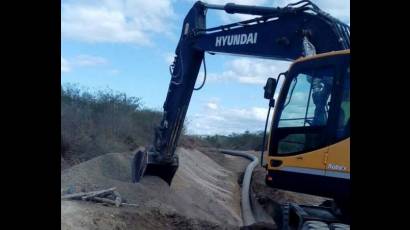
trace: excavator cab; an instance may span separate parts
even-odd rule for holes
[[[326,197],[332,198],[343,203],[348,199],[350,192],[350,66],[350,50],[325,53],[296,60],[287,72],[276,103],[268,143],[268,147],[266,184],[272,187],[287,190]]]

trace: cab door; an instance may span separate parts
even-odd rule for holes
[[[332,136],[330,140],[329,151],[325,162],[326,164],[325,175],[329,177],[341,178],[346,179],[350,179],[350,69],[348,65],[342,69],[343,75],[337,83],[340,90],[337,91],[335,103],[335,114],[331,129]]]
[[[329,148],[325,163],[326,164],[325,173],[329,186],[333,187],[334,191],[333,197],[341,201],[340,203],[346,203],[345,201],[349,200],[350,188],[350,77],[349,56],[345,57],[344,66],[342,63],[340,66],[342,74],[340,79],[337,83],[339,89],[335,95],[334,112],[335,116],[332,122],[330,141]]]

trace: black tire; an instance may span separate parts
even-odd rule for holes
[[[324,222],[318,221],[307,221],[303,223],[302,230],[330,230],[328,225]]]

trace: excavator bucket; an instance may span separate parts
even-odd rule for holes
[[[148,175],[153,176],[157,176],[165,181],[170,185],[178,167],[178,159],[179,158],[175,157],[172,163],[162,163],[157,161],[154,153],[149,151],[143,150],[138,150],[134,156],[132,163],[132,177],[133,183],[137,183],[141,181],[142,177]]]

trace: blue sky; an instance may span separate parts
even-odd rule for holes
[[[195,1],[191,0],[87,0],[63,0],[61,23],[62,28],[61,55],[61,84],[74,83],[92,90],[104,89],[108,88],[134,96],[142,98],[145,107],[161,110],[166,95],[170,77],[168,67],[172,60],[179,36],[183,19]],[[274,77],[288,68],[289,63],[276,61],[221,55],[206,56],[208,79],[203,89],[199,91],[194,91],[186,121],[189,134],[228,134],[236,132],[263,130],[267,107],[267,102],[263,97],[263,87],[267,77]],[[320,7],[334,16],[350,24],[350,0],[319,0],[314,2]],[[208,11],[207,18],[208,26],[220,25],[249,18],[245,15],[230,15],[220,12]],[[229,2],[240,4],[275,6],[282,6],[295,1],[281,0],[238,0],[224,1],[210,0],[206,2],[222,4]],[[197,85],[201,83],[203,72],[199,74]]]

